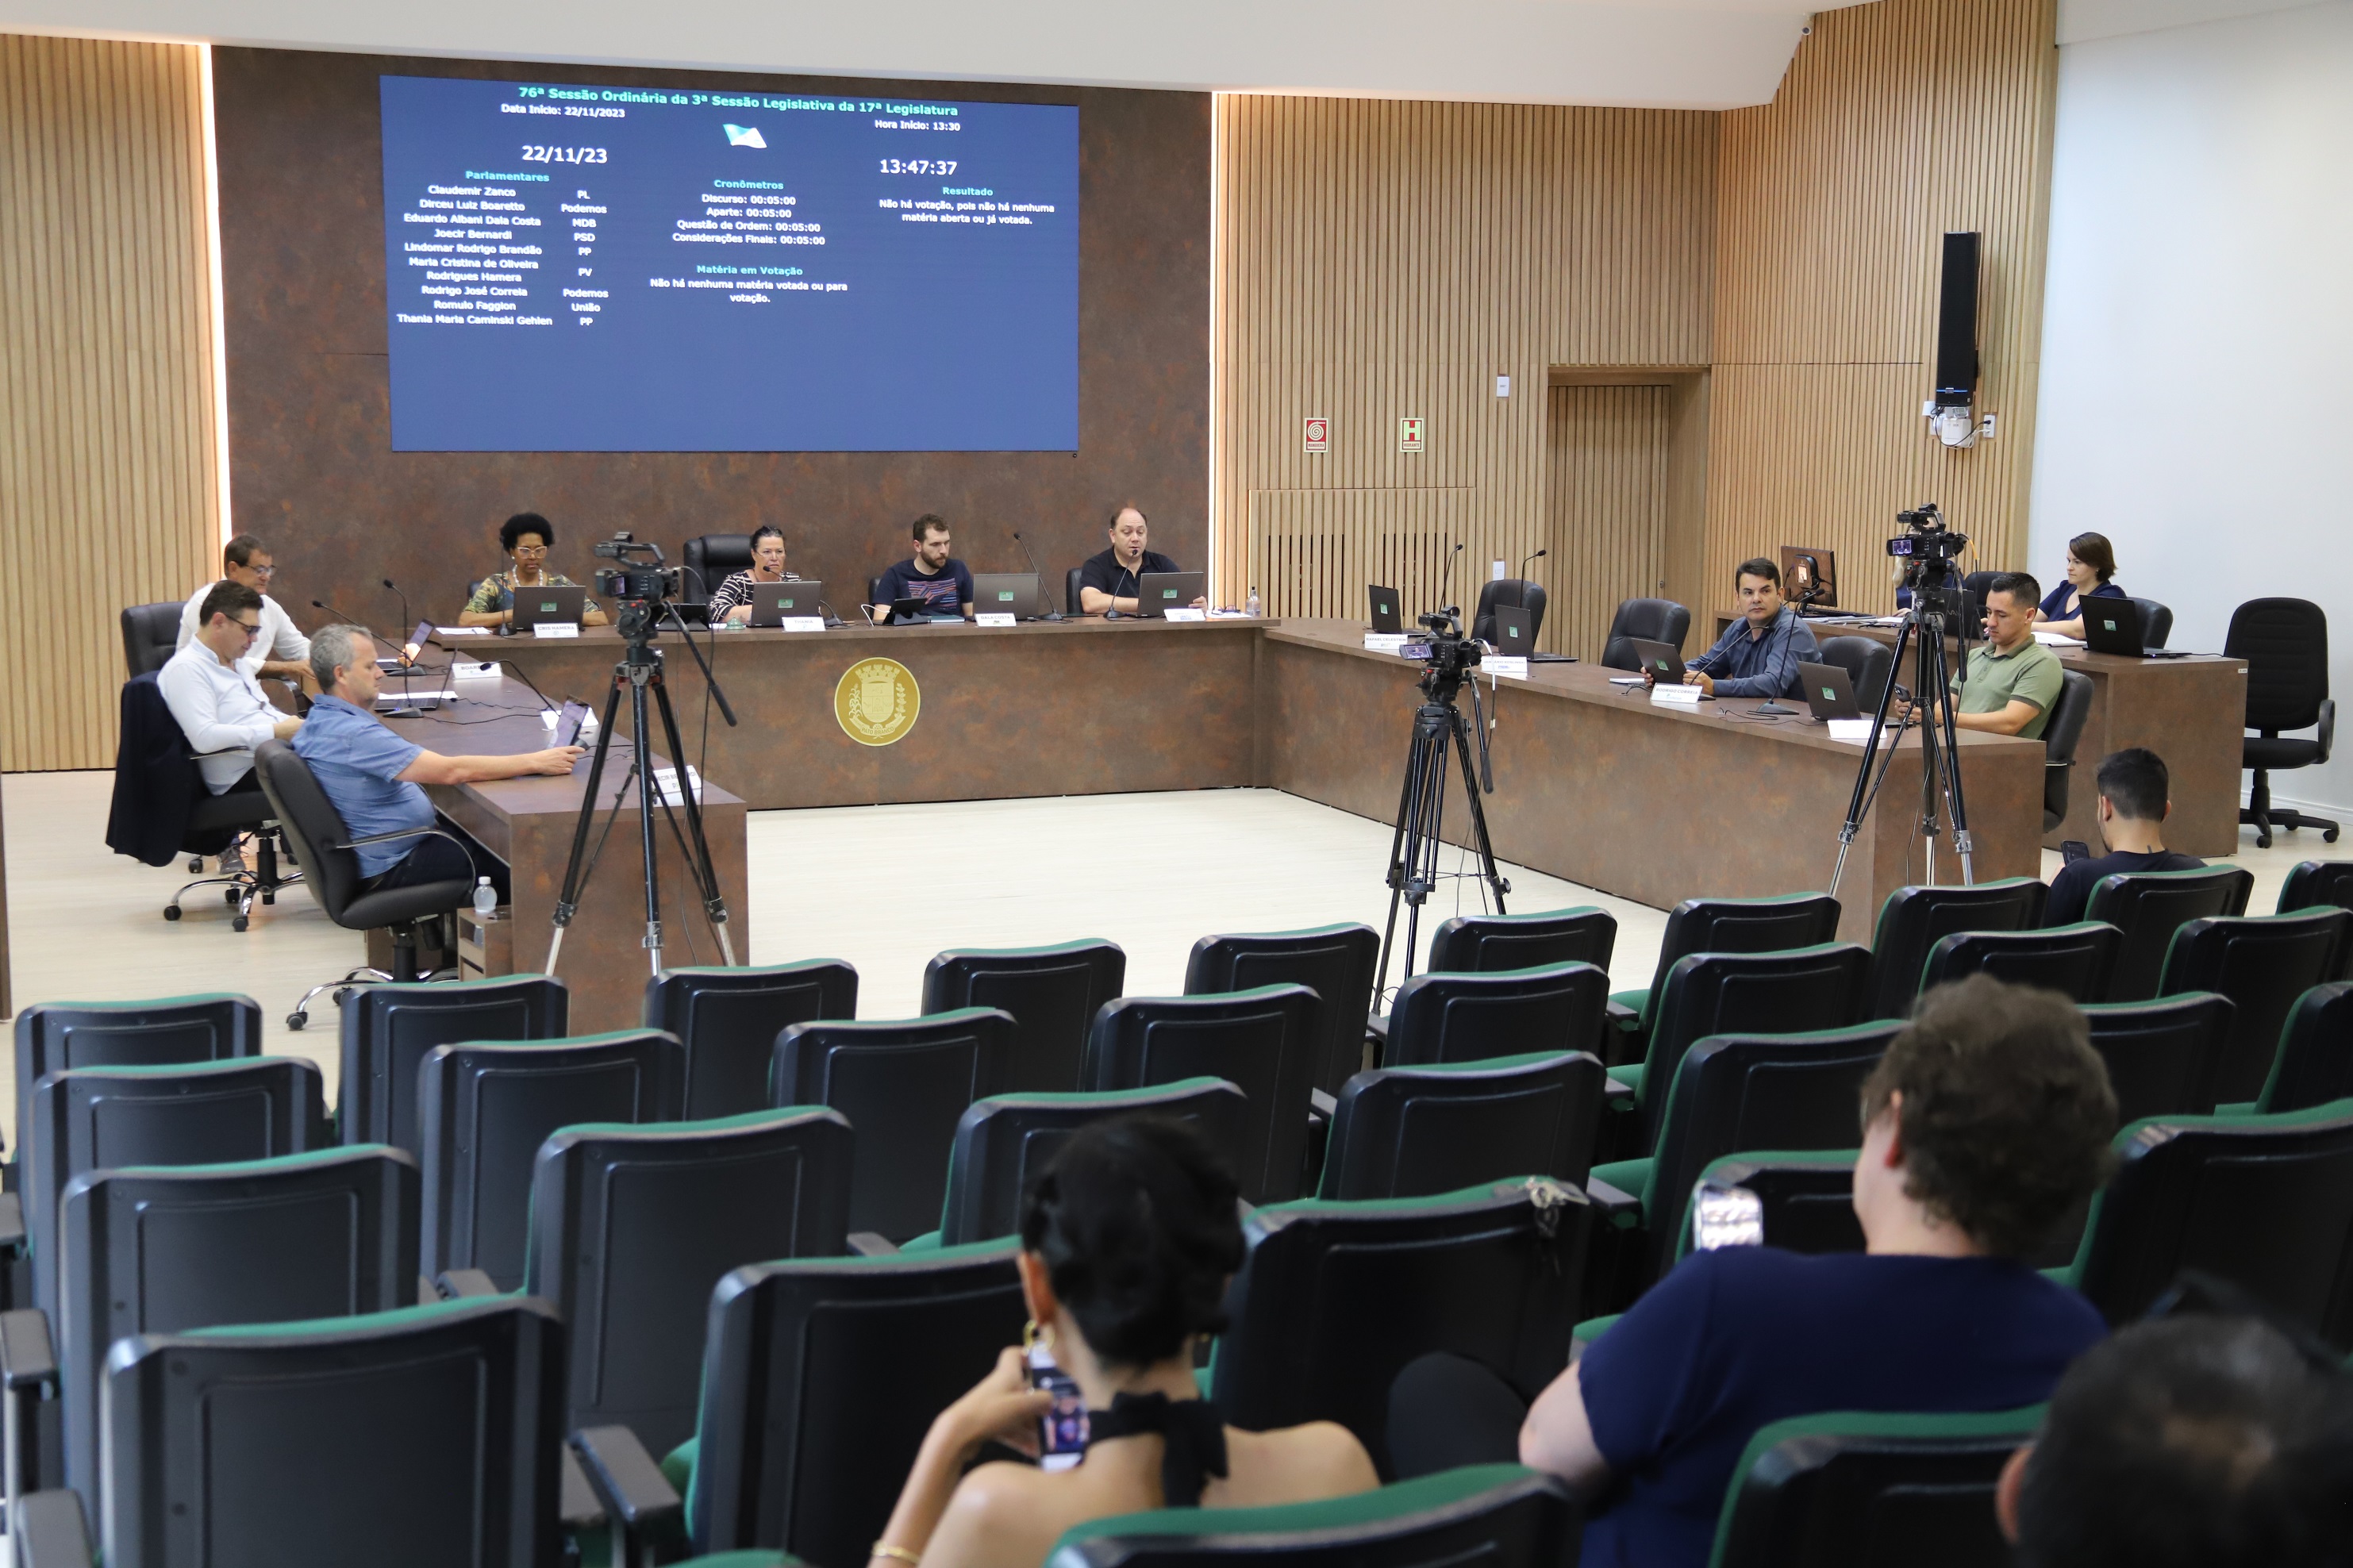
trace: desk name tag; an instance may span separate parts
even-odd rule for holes
[[[1207,618],[1207,613],[1204,609],[1196,607],[1173,607],[1162,612],[1168,622],[1204,622]]]
[[[1396,653],[1401,651],[1407,640],[1404,633],[1386,634],[1366,632],[1364,638],[1364,647],[1368,651]]]
[[[577,625],[567,622],[539,622],[533,625],[533,635],[536,637],[552,638],[578,637],[580,629]]]
[[[1480,668],[1497,677],[1524,679],[1528,678],[1528,659],[1523,656],[1490,656],[1482,658]]]
[[[1011,613],[976,613],[975,620],[977,626],[1013,627],[1017,623],[1017,617]]]
[[[1696,706],[1705,694],[1701,688],[1694,685],[1675,685],[1654,684],[1651,689],[1651,701],[1673,705]]]
[[[456,661],[451,665],[450,673],[453,679],[497,679],[500,672],[497,663],[493,661]]]
[[[789,633],[824,632],[825,625],[822,616],[788,616],[781,618],[780,625],[783,630]]]

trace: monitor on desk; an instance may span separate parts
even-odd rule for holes
[[[1799,607],[1801,613],[1835,606],[1837,593],[1837,572],[1835,552],[1824,547],[1779,545],[1778,561],[1782,575],[1782,590],[1785,599]]]

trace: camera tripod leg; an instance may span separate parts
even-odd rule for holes
[[[697,790],[690,786],[682,742],[662,673],[658,669],[652,679],[653,691],[668,748],[680,785],[682,812],[686,818],[689,841],[689,869],[701,894],[726,966],[736,967],[723,893],[710,850]]]
[[[1459,710],[1450,708],[1454,739],[1466,787],[1475,851],[1480,858],[1482,879],[1493,894],[1495,914],[1505,914],[1504,897],[1510,890],[1508,881],[1501,876],[1494,858],[1482,804],[1478,779],[1474,776],[1470,745],[1464,732],[1464,721]]]
[[[1443,797],[1443,724],[1431,724],[1427,705],[1417,712],[1396,825],[1388,879],[1392,892],[1377,981],[1377,1000],[1388,995],[1387,977],[1394,946],[1399,903],[1408,905],[1407,932],[1401,980],[1412,977],[1419,913],[1430,884],[1424,865],[1434,812],[1433,797]]]
[[[609,756],[623,674],[618,668],[607,692],[583,797],[583,806],[575,824],[574,837],[553,918],[554,929],[544,973],[555,975],[565,932],[575,914],[582,888],[583,865],[588,834],[594,815],[594,805]]]
[[[1837,858],[1828,892],[1835,898],[1854,837],[1866,809],[1866,802],[1876,792],[1870,784],[1873,761],[1878,757],[1895,687],[1895,672],[1903,668],[1903,658],[1913,638],[1914,626],[1908,618],[1898,629],[1887,679],[1881,690],[1845,817],[1840,830]],[[1892,765],[1895,745],[1889,743],[1887,762]]]
[[[1950,697],[1949,667],[1947,663],[1941,630],[1936,641],[1939,676],[1947,681],[1937,689],[1948,695],[1942,706],[1942,780],[1952,828],[1953,846],[1961,861],[1963,886],[1974,886],[1973,843],[1968,826],[1958,752],[1955,700]]]
[[[663,940],[654,818],[657,798],[649,740],[647,686],[655,671],[651,667],[631,663],[627,669],[632,695],[633,743],[635,750],[647,931],[641,943],[648,953],[651,974],[658,976],[661,973]]]

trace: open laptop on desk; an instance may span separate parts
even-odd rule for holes
[[[1398,593],[1391,587],[1367,584],[1370,616],[1370,632],[1378,635],[1398,635],[1404,631]]]
[[[938,624],[965,624],[961,613],[939,614],[934,611],[934,601],[924,597],[910,596],[893,601],[890,606],[889,624],[894,626]]]
[[[1628,642],[1641,661],[1642,669],[1658,685],[1679,685],[1683,683],[1686,671],[1678,648],[1672,645],[1647,639],[1629,638]]]
[[[518,631],[526,631],[542,624],[567,624],[576,627],[582,623],[587,591],[579,585],[551,584],[513,588],[512,624]]]
[[[1517,606],[1496,605],[1493,611],[1496,652],[1506,657],[1525,657],[1532,664],[1577,662],[1576,656],[1539,651],[1534,647],[1535,629],[1532,613]]]
[[[1145,616],[1160,616],[1172,608],[1190,608],[1206,595],[1206,574],[1201,572],[1148,573],[1140,574],[1138,584],[1138,614]]]
[[[748,625],[756,627],[779,627],[786,617],[824,616],[822,582],[800,580],[771,584],[756,583],[753,585]]]
[[[2168,658],[2187,657],[2186,652],[2146,647],[2140,605],[2130,598],[2084,597],[2080,600],[2085,646],[2092,651],[2120,657],[2137,658]]]
[[[1037,620],[1043,615],[1042,584],[1037,573],[978,574],[974,576],[974,607],[976,614],[1013,614],[1018,621]]]
[[[1863,718],[1853,695],[1851,675],[1842,666],[1800,662],[1798,668],[1803,692],[1814,718],[1819,721]]]

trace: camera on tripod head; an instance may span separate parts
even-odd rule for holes
[[[1898,511],[1895,521],[1906,531],[1886,542],[1886,553],[1905,562],[1905,580],[1908,586],[1919,587],[1926,579],[1947,577],[1950,567],[1969,544],[1968,536],[1950,531],[1936,503],[1930,501],[1915,510]]]
[[[1427,662],[1430,678],[1445,682],[1458,682],[1481,661],[1481,644],[1464,636],[1459,607],[1450,606],[1442,610],[1422,614],[1417,617],[1417,624],[1427,629],[1427,635],[1409,640],[1409,653],[1418,649]]]
[[[664,557],[659,546],[650,542],[636,542],[631,531],[622,531],[593,546],[595,555],[616,560],[619,564],[611,568],[599,568],[595,574],[596,591],[627,607],[640,605],[657,608],[671,598],[684,595],[683,569],[664,567]]]

